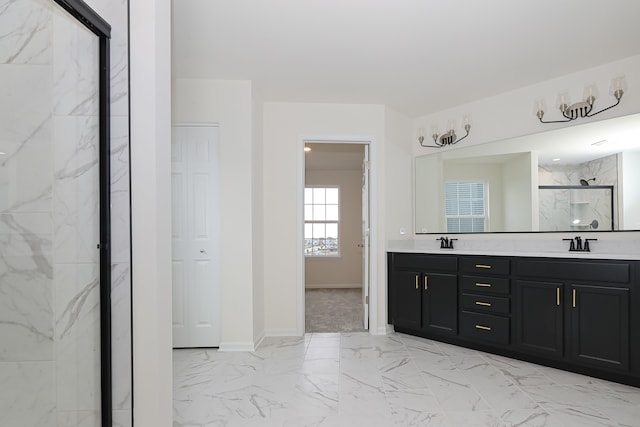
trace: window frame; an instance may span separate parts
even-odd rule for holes
[[[303,248],[305,258],[322,259],[333,259],[342,257],[341,226],[342,188],[338,185],[305,185],[303,191]],[[308,206],[322,205],[327,206],[326,199],[324,203],[317,204],[313,203],[310,204],[306,203],[306,189],[338,189],[338,196],[337,209],[338,211],[337,220],[307,220],[305,214],[305,207]],[[306,241],[306,228],[307,224],[335,224],[337,228],[337,249],[335,253],[316,253],[312,252],[308,253],[306,251],[307,246]]]
[[[445,229],[447,233],[481,233],[489,231],[489,186],[487,181],[483,180],[459,180],[455,181],[446,181],[444,187],[445,198],[444,211]],[[454,215],[447,214],[447,186],[450,184],[481,184],[483,189],[483,205],[484,215],[473,215],[475,214],[463,215],[458,214]],[[449,229],[449,219],[455,219],[459,220],[464,219],[483,219],[483,230],[460,231],[459,225],[456,231]],[[458,196],[457,200],[459,205],[460,198]],[[470,197],[471,198],[465,200],[471,201],[474,199]]]

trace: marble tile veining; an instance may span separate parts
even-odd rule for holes
[[[322,427],[373,426],[512,427],[637,426],[640,415],[640,389],[425,339],[395,333],[387,336],[373,336],[366,333],[338,333],[334,334],[307,334],[301,338],[267,338],[263,346],[251,353],[221,353],[214,349],[174,349],[174,427],[203,426],[307,426]]]

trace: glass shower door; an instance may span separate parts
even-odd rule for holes
[[[51,0],[22,0],[0,4],[0,385],[0,426],[101,426],[100,287],[100,119],[99,37]]]

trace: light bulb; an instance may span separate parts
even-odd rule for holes
[[[591,102],[598,98],[599,95],[598,92],[597,86],[593,83],[589,83],[585,85],[584,92],[584,100],[589,102],[591,98]]]
[[[543,115],[546,108],[545,102],[543,98],[537,98],[534,103],[533,108],[533,114],[537,116],[541,115],[539,114],[542,113]]]
[[[557,105],[556,105],[562,112],[566,111],[566,110],[570,104],[570,99],[569,95],[567,91],[563,91],[558,94]]]
[[[627,87],[626,86],[626,80],[625,76],[620,76],[613,79],[611,85],[610,90],[610,94],[617,97],[616,93],[619,93],[621,97],[623,93],[626,92]]]

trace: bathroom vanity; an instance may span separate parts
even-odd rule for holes
[[[640,387],[640,271],[640,260],[599,258],[592,256],[503,256],[442,250],[434,251],[388,251],[388,318],[395,331],[423,337]]]

